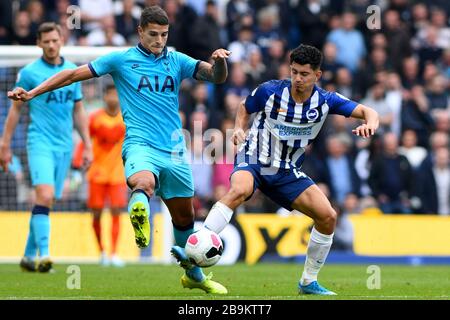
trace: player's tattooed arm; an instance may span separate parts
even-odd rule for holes
[[[231,53],[230,51],[223,49],[219,49],[214,51],[210,58],[215,61],[213,65],[204,61],[200,62],[199,68],[196,76],[198,80],[209,81],[217,84],[224,83],[228,75],[228,72],[226,60]]]

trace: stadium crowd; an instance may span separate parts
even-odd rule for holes
[[[320,86],[330,91],[334,91],[374,108],[380,115],[380,129],[377,137],[366,140],[352,135],[353,120],[330,115],[319,137],[308,148],[303,169],[327,194],[341,214],[357,213],[366,208],[376,208],[385,213],[402,214],[450,214],[450,166],[449,145],[450,123],[450,29],[449,24],[450,6],[447,0],[393,0],[389,1],[351,0],[138,0],[115,1],[111,0],[3,0],[0,5],[0,45],[36,45],[36,26],[45,21],[56,21],[63,27],[66,45],[85,46],[134,46],[138,40],[136,32],[140,10],[146,5],[160,4],[169,15],[171,26],[168,45],[197,59],[207,60],[215,49],[223,47],[231,51],[228,81],[217,86],[200,82],[184,82],[180,99],[180,117],[190,136],[188,148],[191,154],[196,196],[195,207],[198,218],[203,218],[213,204],[229,189],[229,175],[232,171],[234,147],[225,141],[226,131],[233,128],[238,104],[259,84],[270,79],[281,79],[289,77],[288,51],[303,42],[322,49],[324,56]],[[17,156],[10,173],[0,172],[0,210],[28,209],[31,202],[26,164],[23,159],[27,118],[23,116],[15,134],[14,152]],[[86,184],[83,172],[73,169],[69,175],[64,200],[56,204],[56,210],[86,210]],[[265,196],[258,193],[240,208],[240,212],[284,212]],[[380,29],[368,29],[366,8],[376,4],[381,10]],[[78,5],[81,11],[81,28],[72,30],[67,27],[69,5]],[[83,84],[86,107],[90,112],[101,106],[102,102],[89,100],[95,90],[90,84]],[[0,95],[0,124],[2,128],[9,104],[5,96],[7,88],[2,88]],[[214,154],[207,154],[204,149],[212,144],[216,146]],[[2,70],[0,78],[9,74]]]

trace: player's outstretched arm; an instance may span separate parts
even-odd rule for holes
[[[351,117],[364,120],[364,123],[353,130],[352,129],[352,133],[363,138],[367,138],[374,135],[379,126],[379,117],[377,112],[373,109],[362,104],[358,104],[351,114]]]
[[[248,127],[248,123],[250,118],[250,115],[245,107],[245,100],[243,100],[240,104],[238,109],[237,114],[235,121],[235,126],[233,134],[231,138],[232,142],[236,145],[237,145],[244,142],[246,137],[246,133],[245,133]]]
[[[71,84],[75,82],[86,80],[94,77],[94,76],[88,66],[89,65],[84,65],[77,68],[64,70],[56,74],[42,83],[38,86],[32,90],[28,91],[20,87],[16,88],[12,91],[8,91],[8,98],[17,101],[26,101],[30,100],[39,95]]]
[[[12,137],[20,117],[21,108],[24,102],[18,101],[14,101],[10,109],[9,109],[7,117],[5,123],[2,137],[0,139],[0,167],[6,172],[8,171],[8,167],[12,160],[12,154],[10,145]]]
[[[212,66],[210,63],[203,61],[200,62],[199,68],[196,76],[198,80],[207,81],[212,82],[216,84],[220,84],[225,82],[227,78],[228,74],[226,59],[228,58],[231,53],[230,51],[223,49],[218,49],[212,53],[211,57],[214,61],[214,64]]]

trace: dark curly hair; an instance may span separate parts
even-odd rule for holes
[[[291,52],[290,57],[290,64],[295,63],[302,65],[310,64],[311,68],[314,70],[320,69],[322,61],[322,53],[316,48],[312,46],[302,44],[296,48]]]

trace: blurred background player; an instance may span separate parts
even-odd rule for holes
[[[315,183],[301,169],[305,156],[305,149],[318,135],[328,114],[335,114],[364,120],[363,124],[352,130],[355,135],[367,138],[373,135],[379,126],[378,113],[372,109],[349,99],[337,93],[325,91],[316,85],[322,74],[321,70],[322,54],[317,48],[307,45],[300,45],[290,53],[290,80],[271,80],[260,85],[240,103],[232,139],[235,144],[242,144],[235,159],[235,166],[231,176],[231,187],[228,193],[213,206],[204,223],[204,227],[219,234],[230,221],[234,210],[252,196],[257,188],[275,202],[289,211],[298,210],[314,220],[314,225],[308,245],[304,270],[298,285],[299,293],[325,295],[335,295],[335,293],[321,286],[317,280],[318,274],[326,259],[331,246],[336,225],[337,214],[327,198]],[[245,137],[251,113],[256,113],[249,135]]]
[[[182,79],[190,78],[207,81],[217,84],[225,83],[228,73],[226,60],[231,53],[224,49],[218,49],[211,53],[212,64],[198,60],[179,52],[169,50],[166,46],[169,33],[169,19],[166,12],[159,6],[145,7],[142,12],[138,30],[140,42],[137,46],[124,51],[116,51],[101,57],[72,71],[62,71],[44,82],[38,87],[30,91],[18,88],[8,93],[8,97],[14,100],[26,101],[56,88],[111,73],[119,93],[126,129],[126,135],[122,150],[128,186],[132,189],[128,210],[135,234],[135,241],[140,249],[149,246],[151,232],[149,220],[150,211],[148,199],[155,194],[161,196],[171,215],[175,240],[178,247],[184,248],[188,237],[194,232],[193,183],[191,168],[187,161],[186,145],[181,129],[178,97]],[[187,263],[183,251],[174,251],[173,254],[185,270],[181,280],[183,286],[187,288],[198,288],[208,293],[227,294],[227,289],[204,274],[201,268]]]
[[[93,214],[93,227],[101,255],[101,259],[100,263],[103,265],[123,266],[124,262],[117,256],[117,247],[120,230],[120,214],[127,204],[127,189],[123,164],[121,157],[121,151],[125,133],[125,126],[120,109],[119,101],[117,91],[113,84],[108,84],[105,89],[104,96],[105,107],[96,111],[90,115],[89,124],[89,132],[92,140],[93,152],[93,161],[87,173],[87,179],[89,184],[88,191],[88,206],[91,210]],[[110,258],[109,260],[102,241],[101,219],[102,211],[108,203],[111,213],[111,245]],[[75,167],[79,167],[84,144],[80,143],[77,148],[76,154],[74,158],[76,161]]]
[[[88,166],[92,159],[92,149],[87,124],[87,118],[82,102],[81,84],[77,83],[60,89],[51,91],[42,95],[29,103],[31,122],[28,128],[27,153],[32,184],[35,189],[36,197],[30,221],[29,232],[24,255],[20,263],[23,270],[30,271],[49,272],[52,268],[52,263],[49,252],[50,225],[49,212],[55,198],[60,199],[62,195],[64,180],[70,166],[73,148],[72,133],[74,124],[86,146],[83,156],[83,166]],[[63,41],[60,26],[51,22],[40,24],[37,34],[37,44],[43,51],[42,57],[24,67],[18,74],[16,86],[30,91],[46,79],[63,70],[75,68],[77,66],[60,56],[60,51]],[[19,120],[21,108],[25,104],[21,101],[13,101],[6,120],[2,138],[0,142],[0,164],[6,172],[12,158],[10,144],[12,136]],[[38,251],[41,260],[37,261],[36,256]]]

